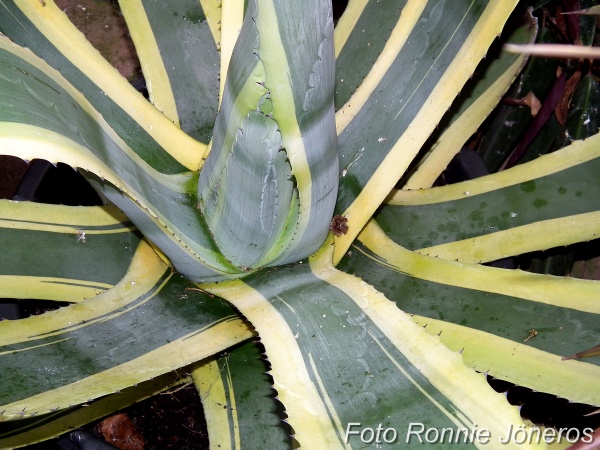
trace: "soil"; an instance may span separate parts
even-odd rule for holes
[[[208,434],[201,403],[196,390],[194,386],[190,386],[172,393],[165,393],[152,397],[118,412],[104,419],[81,428],[96,436],[101,441],[109,443],[120,450],[209,450]],[[25,447],[29,450],[46,450],[59,449],[59,438]]]
[[[18,183],[27,169],[27,163],[20,159],[15,157],[5,156],[0,156],[0,198],[11,198],[15,193]]]
[[[124,18],[121,14],[117,2],[113,0],[55,0],[56,5],[67,14],[69,18],[101,54],[106,59],[125,77],[130,80],[140,77],[140,64],[137,58],[134,46],[128,33]]]

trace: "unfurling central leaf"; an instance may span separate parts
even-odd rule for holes
[[[322,243],[328,231],[337,194],[338,180],[338,162],[333,99],[335,62],[333,46],[333,25],[331,3],[320,0],[296,2],[253,0],[248,3],[244,23],[231,58],[220,111],[215,126],[210,153],[200,174],[199,189],[200,208],[222,253],[234,264],[244,270],[299,260],[314,252]]]

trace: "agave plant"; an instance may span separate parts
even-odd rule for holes
[[[565,148],[496,174],[442,187],[430,187],[488,115],[523,67],[526,58],[504,52],[476,73],[467,92],[455,101],[515,8],[517,0],[352,0],[334,29],[331,3],[323,0],[222,0],[121,1],[121,7],[140,59],[150,95],[149,103],[95,51],[52,0],[2,0],[0,8],[0,153],[28,160],[39,158],[76,167],[106,200],[106,206],[78,207],[0,200],[0,297],[67,301],[69,306],[38,316],[0,323],[2,447],[18,446],[55,436],[173,385],[174,370],[190,373],[203,401],[212,448],[355,448],[413,443],[446,446],[449,438],[462,445],[510,448],[544,447],[546,442],[486,380],[485,374],[575,401],[600,406],[599,358],[562,360],[599,343],[599,282],[491,267],[485,262],[598,238],[600,138],[571,141]],[[507,39],[516,44],[533,43],[538,27],[531,17]],[[539,437],[522,440],[524,432]]]

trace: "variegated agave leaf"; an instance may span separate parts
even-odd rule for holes
[[[287,263],[306,257],[319,247],[327,234],[336,198],[338,179],[338,162],[333,103],[334,67],[332,8],[329,3],[315,0],[299,2],[263,2],[254,0],[249,2],[241,32],[233,51],[210,152],[201,172],[199,183],[200,206],[219,247],[234,264],[247,270],[266,265]],[[301,27],[310,27],[302,32],[305,39],[297,40]]]
[[[0,240],[11,259],[23,258],[23,264],[0,263],[0,294],[14,298],[35,297],[68,300],[73,305],[40,317],[0,323],[0,366],[8,384],[0,384],[0,446],[23,445],[29,426],[40,440],[156,389],[132,389],[122,399],[117,391],[173,370],[191,371],[207,411],[211,444],[214,448],[365,448],[361,427],[393,429],[399,434],[389,447],[402,446],[412,422],[431,429],[491,430],[493,448],[510,427],[525,427],[518,410],[488,386],[481,371],[577,401],[599,404],[599,365],[592,357],[563,362],[564,355],[592,356],[598,331],[598,283],[488,268],[478,264],[499,256],[591,239],[597,231],[597,182],[582,190],[577,185],[597,171],[598,138],[590,138],[523,168],[453,187],[389,193],[411,165],[419,168],[407,187],[426,188],[484,119],[525,63],[522,56],[502,54],[459,109],[453,104],[504,25],[517,0],[352,0],[333,34],[329,2],[280,0],[121,1],[150,86],[149,104],[101,59],[50,0],[0,0],[0,30],[19,44],[0,37],[0,150],[27,159],[40,156],[78,166],[125,214],[112,207],[82,208],[0,202]],[[349,231],[324,241],[334,205]],[[526,44],[534,38],[536,26],[530,20],[510,40]],[[57,256],[36,260],[30,251],[34,244]],[[539,335],[524,343],[527,322],[535,320]],[[542,232],[547,223],[561,227],[561,237]],[[108,394],[90,408],[69,407]],[[526,192],[533,182],[554,192]],[[214,122],[217,107],[221,108],[212,137],[206,127]],[[239,342],[259,337],[261,348]],[[442,228],[449,217],[464,226]],[[207,114],[203,117],[188,117],[193,109]],[[467,438],[460,447],[481,445]],[[500,448],[525,448],[514,441]],[[281,409],[290,427],[281,427]],[[337,57],[334,94],[333,55]]]

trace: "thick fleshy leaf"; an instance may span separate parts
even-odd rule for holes
[[[216,117],[218,98],[219,74],[219,56],[211,25],[218,22],[219,18],[212,17],[212,22],[208,22],[208,14],[214,14],[216,8],[210,8],[214,2],[199,2],[195,0],[160,2],[144,0],[120,1],[121,10],[125,18],[139,58],[151,101],[154,106],[191,136],[203,142],[208,143]],[[208,3],[206,12],[202,3]]]
[[[97,397],[215,354],[254,335],[230,306],[201,292],[206,288],[232,302],[258,331],[268,353],[275,385],[300,445],[308,449],[364,447],[360,430],[382,426],[399,435],[390,448],[404,442],[411,423],[422,423],[431,430],[464,429],[467,434],[486,428],[497,436],[522,423],[517,410],[490,389],[483,376],[468,366],[569,398],[599,404],[600,377],[595,360],[560,361],[561,357],[577,354],[598,344],[598,284],[498,270],[428,257],[400,247],[381,233],[351,249],[362,271],[375,261],[375,283],[395,304],[356,277],[335,270],[326,252],[294,265],[263,269],[243,280],[197,287],[170,269],[142,239],[134,255],[126,255],[128,270],[123,280],[109,279],[105,293],[40,317],[0,323],[0,365],[7,382],[0,397],[10,404],[0,407],[4,419],[23,418]],[[49,60],[55,71],[24,49],[0,38],[0,115],[0,150],[27,159],[42,156],[88,170],[88,176],[172,262],[182,274],[197,281],[244,275],[241,261],[231,264],[216,245],[198,208],[197,173],[205,149],[144,100],[107,67],[50,1],[0,1],[0,30]],[[337,261],[427,140],[502,26],[516,1],[352,0],[336,34],[339,74],[337,95],[342,184],[339,213],[346,213],[351,232],[337,240]],[[266,97],[288,82],[273,87],[272,81],[290,77],[292,86],[305,86],[277,97],[284,103],[302,105],[316,57],[297,43],[298,59],[277,58],[266,63],[290,68],[262,79],[264,86],[240,82],[230,105],[224,97],[220,113],[234,117],[238,94],[247,86],[257,101],[237,119],[228,139],[240,146],[253,135],[291,152],[284,133],[303,121],[296,113],[277,117],[277,103]],[[217,445],[235,446],[247,432],[236,426],[257,428],[255,420],[273,421],[266,369],[254,354],[207,364],[212,376],[207,398],[228,405],[217,418],[229,422]],[[258,0],[257,27],[265,26],[284,50],[271,53],[279,57],[292,48],[291,39],[302,25],[322,29],[323,23],[305,23],[293,14],[296,9],[324,7],[326,2],[289,2],[289,14],[277,9],[281,3]],[[314,205],[300,184],[315,190],[313,172],[305,180],[295,161],[274,158],[280,170],[268,172],[267,184],[285,183],[288,174],[294,178],[291,191],[298,188],[298,201],[290,200],[289,218]],[[224,14],[224,60],[229,58],[245,1],[231,1],[233,16]],[[275,238],[274,254],[254,255],[265,262],[282,249],[276,264],[299,256]],[[268,418],[247,415],[255,393]],[[261,226],[277,228],[246,201],[233,206],[250,207]],[[258,437],[251,445],[257,448],[279,447],[279,433],[272,442]],[[586,211],[586,233],[594,234],[595,211]],[[324,231],[332,213],[321,214],[316,233]],[[280,201],[271,191],[260,200],[272,207]],[[258,64],[240,68],[245,82]],[[275,15],[260,16],[262,8],[275,4]],[[518,184],[553,174],[527,174]],[[64,238],[84,237],[71,225]],[[571,166],[595,168],[573,157]],[[310,214],[298,227],[312,228]],[[397,307],[420,312],[411,318]],[[252,381],[240,370],[251,365]],[[260,165],[273,160],[272,155],[261,155]],[[510,182],[502,181],[491,190],[504,189]],[[243,174],[240,162],[230,176]],[[583,239],[579,226],[572,239]],[[401,296],[389,286],[397,281]],[[557,173],[571,171],[558,163]],[[578,215],[548,219],[571,220]],[[526,237],[542,228],[531,228]]]
[[[523,156],[521,163],[536,158],[541,154],[568,146],[575,140],[587,139],[598,132],[600,116],[597,106],[600,99],[599,85],[593,77],[586,76],[581,79],[577,72],[570,79],[577,83],[573,88],[572,95],[569,95],[568,112],[561,130],[555,114],[542,129],[539,135]],[[571,268],[574,255],[574,251],[566,252],[559,249],[554,249],[554,254],[532,255],[528,270],[539,273],[546,273],[563,276],[569,273]],[[576,230],[582,232],[583,226],[579,220],[568,221],[563,219],[563,227],[548,223],[555,231],[552,235],[561,236],[563,243],[573,243],[572,236]],[[593,221],[588,225],[594,227]],[[567,88],[567,94],[571,91]]]
[[[0,38],[0,90],[0,149],[2,153],[29,159],[41,157],[54,163],[63,162],[90,172],[89,177],[96,181],[96,186],[116,205],[125,212],[141,231],[166,254],[180,272],[195,280],[216,279],[239,274],[240,270],[230,264],[219,252],[197,206],[198,201],[196,192],[197,172],[168,173],[174,168],[157,158],[161,154],[174,161],[163,149],[140,155],[122,139],[98,110],[56,71],[28,51],[13,44],[4,37]],[[139,133],[139,124],[129,130],[128,140]],[[171,123],[168,123],[175,136],[181,131]],[[145,150],[148,143],[137,143]],[[121,123],[118,128],[122,131],[126,123]],[[112,115],[110,122],[116,126]],[[149,155],[158,159],[148,159]]]
[[[221,251],[236,265],[245,269],[295,261],[311,254],[320,246],[328,232],[336,195],[338,165],[333,104],[334,66],[332,9],[329,2],[315,1],[298,2],[249,2],[243,26],[230,62],[220,110],[209,155],[200,174],[199,187],[200,206]]]
[[[220,71],[220,77],[219,100],[221,103],[227,76],[229,66],[233,51],[243,24],[245,12],[246,0],[230,0],[223,2],[220,0],[215,1],[219,1],[221,10],[219,25],[220,25],[220,38],[219,45],[221,58]]]
[[[596,175],[600,169],[600,134],[583,141],[577,141],[562,150],[502,172],[457,184],[417,191],[399,191],[376,217],[382,227],[397,242],[409,249],[419,249],[421,253],[468,262],[488,261],[527,252],[594,239],[600,232],[597,225],[597,213],[600,209],[600,187]],[[556,233],[546,233],[548,227],[555,228]]]
[[[347,217],[349,228],[347,234],[336,238],[336,252],[334,261],[339,261],[355,237],[406,170],[468,79],[494,39],[500,32],[516,1],[475,0],[470,2],[430,1],[398,1],[388,4],[389,15],[397,18],[388,26],[369,27],[371,31],[383,36],[384,48],[377,55],[378,59],[354,93],[336,113],[340,161],[340,187],[336,212]],[[361,50],[371,45],[369,39],[361,39],[360,17],[337,59],[342,59],[345,50],[351,51],[348,62],[362,59]],[[361,13],[361,18],[371,23],[372,18],[367,15],[374,8],[379,8],[379,1],[370,0]],[[352,35],[363,41],[361,45],[351,45]],[[339,66],[338,91],[344,71]]]
[[[435,131],[433,142],[429,146],[424,148],[425,154],[420,159],[407,181],[402,185],[402,189],[418,189],[431,187],[435,181],[448,166],[454,156],[458,154],[469,138],[474,134],[496,106],[525,64],[527,60],[522,54],[520,58],[503,50],[499,56],[493,59],[486,58],[477,69],[478,76],[473,78],[465,87],[463,92],[455,102],[456,107],[451,109],[451,114],[443,120],[441,124],[448,124]],[[515,43],[532,43],[536,36],[538,28],[536,19],[528,14],[526,23],[520,27],[508,38],[508,42]]]
[[[0,5],[0,31],[14,42],[29,49],[55,69],[87,99],[130,149],[155,169],[165,173],[179,173],[186,169],[196,170],[200,165],[200,160],[205,150],[204,145],[194,140],[178,128],[139,93],[99,54],[52,1],[5,0]],[[18,70],[11,63],[11,56],[5,54],[3,49],[1,59],[3,64]],[[57,107],[57,115],[64,117],[70,113]],[[47,89],[52,89],[55,83],[44,81],[49,85]],[[45,101],[52,102],[51,98],[41,95]],[[40,97],[39,91],[28,95]],[[28,68],[20,68],[29,74]]]
[[[367,0],[356,0],[349,3],[335,29],[336,77],[335,102],[336,109],[341,108],[351,97],[371,70],[388,41],[394,41],[391,35],[393,31],[397,32],[400,28],[395,28],[402,14],[411,16],[411,20],[406,23],[409,24],[414,21],[423,5],[417,5],[413,2],[393,0],[386,0],[378,2]],[[371,23],[377,23],[377,27],[372,26]]]
[[[199,292],[190,282],[172,272],[145,241],[141,241],[126,276],[114,287],[97,296],[65,308],[21,320],[0,322],[0,365],[4,381],[0,387],[0,420],[27,417],[66,408],[149,379],[212,355],[252,335],[233,309],[220,300]]]
[[[75,302],[95,296],[117,284],[125,275],[141,237],[127,217],[113,207],[75,207],[0,200],[0,247],[3,251],[3,257],[0,261],[0,298],[27,298],[57,300]]]
[[[335,270],[330,262],[331,254],[322,254],[307,263],[272,269],[269,274],[277,273],[276,278],[259,272],[243,281],[234,281],[212,286],[210,290],[232,302],[255,326],[267,351],[278,396],[284,404],[289,422],[300,445],[307,448],[348,448],[362,446],[360,433],[364,428],[393,428],[378,445],[394,445],[405,440],[412,423],[426,423],[428,427],[472,430],[481,427],[489,429],[494,441],[512,425],[517,426],[521,421],[515,408],[508,405],[504,397],[492,391],[483,376],[464,366],[460,355],[445,348],[437,337],[428,334],[382,295],[357,278]]]
[[[241,345],[205,362],[191,374],[200,394],[208,427],[211,448],[225,449],[256,448],[274,449],[291,448],[290,430],[283,422],[281,405],[275,398],[276,393],[272,387],[272,379],[267,374],[268,366],[261,356],[261,348],[255,343],[250,342]]]
[[[73,430],[103,417],[118,410],[157,394],[168,388],[182,384],[187,379],[179,379],[174,373],[169,373],[131,387],[92,402],[47,414],[37,415],[33,417],[16,421],[6,421],[0,422],[0,448],[10,448],[23,446],[52,438]]]
[[[364,244],[356,244],[340,267],[362,278],[378,288],[403,309],[418,316],[413,319],[434,334],[441,333],[441,340],[451,348],[462,352],[469,365],[494,376],[543,392],[547,392],[575,401],[592,404],[600,404],[600,360],[563,361],[563,358],[589,346],[600,338],[600,305],[598,301],[600,282],[557,277],[448,261],[421,255],[403,248],[388,238],[373,221],[361,234],[360,239]]]

